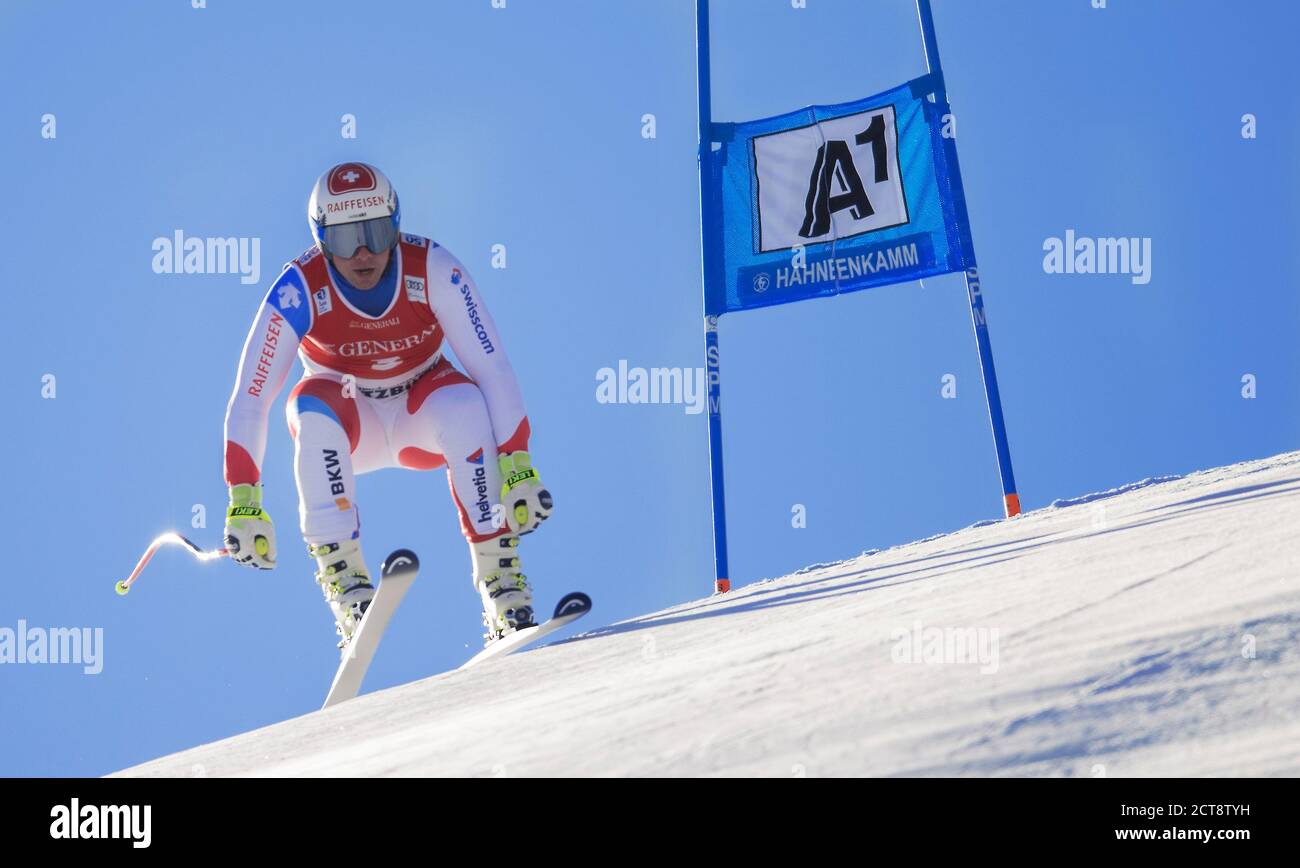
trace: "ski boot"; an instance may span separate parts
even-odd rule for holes
[[[516,552],[520,536],[507,533],[472,545],[474,560],[474,585],[479,592],[484,606],[485,646],[510,633],[535,625],[531,590],[524,575],[519,572],[520,561]]]
[[[340,640],[337,646],[342,650],[351,639],[375,593],[357,539],[308,547],[308,551],[317,561],[319,569],[315,577],[336,620],[336,627]]]

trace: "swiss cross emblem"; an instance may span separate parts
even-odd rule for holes
[[[335,167],[331,172],[328,181],[328,188],[330,193],[335,195],[355,191],[373,190],[377,186],[374,172],[368,167],[359,163],[345,163]]]

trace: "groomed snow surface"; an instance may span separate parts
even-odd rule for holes
[[[1057,503],[1043,510],[738,588],[726,596],[698,600],[463,672],[446,673],[123,771],[127,775],[228,775],[653,776],[670,775],[815,776],[949,775],[1084,776],[1300,775],[1300,452],[1278,456]]]

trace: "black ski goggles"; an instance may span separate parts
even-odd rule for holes
[[[325,251],[332,256],[347,259],[352,258],[363,245],[372,253],[378,255],[391,250],[398,242],[398,230],[392,217],[385,216],[368,220],[343,224],[324,226],[322,245]]]

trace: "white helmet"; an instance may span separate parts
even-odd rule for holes
[[[397,243],[400,212],[399,202],[395,189],[383,173],[375,167],[360,162],[349,162],[333,166],[317,180],[308,202],[308,217],[314,239],[327,255],[350,259],[363,244],[376,254],[389,250]]]

